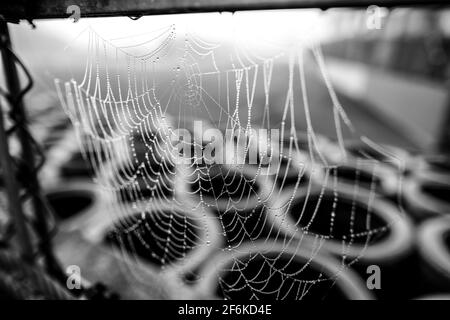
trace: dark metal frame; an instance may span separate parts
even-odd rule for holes
[[[276,9],[309,8],[318,8],[325,9],[341,7],[367,7],[371,5],[376,5],[386,7],[411,6],[420,5],[424,6],[435,5],[449,5],[448,0],[107,0],[42,0],[38,1],[28,0],[1,0],[0,5],[0,13],[6,20],[16,22],[22,19],[28,20],[54,18],[66,18],[71,15],[66,12],[67,8],[72,5],[77,5],[80,9],[81,17],[129,16],[139,17],[146,15],[190,13],[197,12],[213,12]]]

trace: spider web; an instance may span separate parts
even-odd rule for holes
[[[350,156],[344,140],[344,130],[360,140],[330,81],[320,43],[308,37],[308,28],[286,40],[278,35],[288,33],[290,25],[276,26],[252,25],[235,15],[219,19],[229,33],[205,37],[190,28],[195,16],[183,23],[165,24],[150,30],[109,38],[90,27],[81,34],[87,41],[83,78],[55,81],[62,106],[74,125],[84,157],[95,171],[94,180],[117,199],[111,211],[111,225],[105,232],[105,241],[122,250],[126,258],[174,273],[190,287],[194,287],[206,279],[202,268],[209,259],[218,259],[216,290],[210,293],[228,299],[243,297],[253,299],[302,299],[315,292],[326,295],[344,270],[360,258],[347,256],[349,248],[357,244],[361,246],[361,257],[369,244],[388,229],[388,225],[374,224],[371,203],[376,192],[379,161],[366,153]],[[308,93],[308,71],[312,67],[326,88],[334,121],[336,144],[315,132]],[[336,241],[341,244],[339,267],[332,272],[314,266],[318,252],[327,241]],[[215,144],[214,138],[199,140],[209,128],[234,138],[224,143]],[[284,105],[273,105],[272,93],[282,80],[288,85],[277,92],[284,92]],[[227,161],[206,160],[205,152],[212,144],[216,145],[215,156],[222,154]],[[391,158],[383,148],[362,137],[364,143],[377,152]],[[356,165],[347,176],[340,165],[354,158]],[[363,187],[367,192],[367,203],[358,202],[357,195]],[[350,186],[348,193],[342,193],[339,184],[344,177]],[[180,129],[188,130],[191,139],[181,139]],[[269,139],[275,128],[279,131],[279,139]],[[254,133],[261,129],[269,133],[262,138]],[[305,120],[306,127],[296,125],[299,117]]]

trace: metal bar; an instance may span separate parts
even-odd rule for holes
[[[81,17],[122,16],[133,16],[201,12],[212,12],[275,9],[310,8],[319,8],[324,9],[342,7],[367,7],[371,5],[390,7],[424,5],[449,5],[449,0],[131,0],[127,1],[119,0],[50,0],[30,1],[4,0],[0,3],[0,14],[9,21],[16,21],[20,19],[27,19],[66,18],[71,15],[66,12],[67,8],[72,5],[77,5],[80,9]]]

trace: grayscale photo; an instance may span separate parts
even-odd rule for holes
[[[0,300],[170,300],[147,305],[147,309],[183,319],[246,318],[268,319],[297,306],[284,302],[350,300],[450,300],[450,2],[441,0],[169,0],[47,0],[25,1],[2,0],[0,10]]]

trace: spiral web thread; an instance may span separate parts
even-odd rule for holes
[[[234,258],[218,272],[218,286],[223,298],[231,298],[240,293],[253,300],[267,297],[303,299],[315,287],[326,285],[330,289],[340,274],[308,271],[325,241],[336,239],[342,242],[339,271],[358,260],[346,257],[347,250],[357,238],[366,247],[374,237],[387,230],[389,226],[371,227],[371,202],[367,203],[365,212],[357,212],[365,222],[365,229],[355,230],[355,202],[351,202],[349,212],[337,217],[336,207],[340,201],[336,165],[324,151],[322,137],[315,132],[311,118],[307,86],[308,80],[305,68],[313,63],[328,91],[336,130],[335,152],[346,160],[348,156],[344,144],[343,129],[357,135],[332,86],[319,42],[300,40],[288,47],[271,39],[254,36],[242,41],[234,25],[233,41],[218,41],[202,38],[187,27],[171,24],[125,36],[107,39],[90,27],[83,34],[88,43],[83,79],[55,80],[62,106],[75,127],[84,156],[96,172],[94,180],[118,200],[110,214],[117,231],[109,233],[109,239],[130,253],[126,258],[142,261],[148,260],[164,269],[189,263],[191,251],[207,247],[218,254],[228,254]],[[201,120],[204,127],[241,131],[245,134],[256,128],[279,129],[282,143],[278,153],[269,148],[259,151],[259,159],[278,157],[271,174],[264,174],[265,164],[213,165],[195,163],[204,145],[188,142],[172,143],[176,128],[192,129],[194,120]],[[271,105],[271,91],[279,76],[287,79],[285,105]],[[309,256],[300,263],[296,263],[292,252],[268,253],[275,242],[298,251],[310,246]],[[261,243],[266,245],[266,251],[245,255],[241,248],[246,244],[255,244],[256,250]],[[326,223],[326,232],[319,234],[308,231],[318,218]],[[290,224],[296,230],[311,235],[313,240],[308,242],[296,233],[284,232],[283,227]],[[192,275],[189,286],[202,280],[202,273],[196,274],[201,265],[186,272]],[[325,211],[320,202],[328,189],[333,204]],[[360,187],[358,169],[351,183],[353,192],[357,194]],[[339,236],[335,235],[335,224],[339,219],[347,231]],[[298,128],[294,120],[299,116],[306,118],[306,128]],[[185,164],[177,162],[186,150],[193,150]],[[266,55],[250,48],[254,42],[265,48]],[[295,207],[296,194],[304,193],[304,203]],[[318,200],[313,208],[305,208],[314,195]],[[294,207],[297,213],[291,222],[286,218]],[[281,224],[276,226],[269,214],[277,215]],[[371,199],[375,193],[374,181],[368,189]],[[271,116],[275,108],[281,117],[274,121]],[[248,271],[252,263],[256,264],[257,272]],[[301,100],[295,98],[295,92],[301,91]],[[277,65],[287,66],[287,69],[276,70]],[[372,169],[376,171],[378,164],[374,159]],[[356,165],[366,165],[361,157]],[[219,228],[209,228],[210,220]],[[223,276],[227,272],[236,276],[229,278]],[[245,142],[244,157],[249,150]]]

